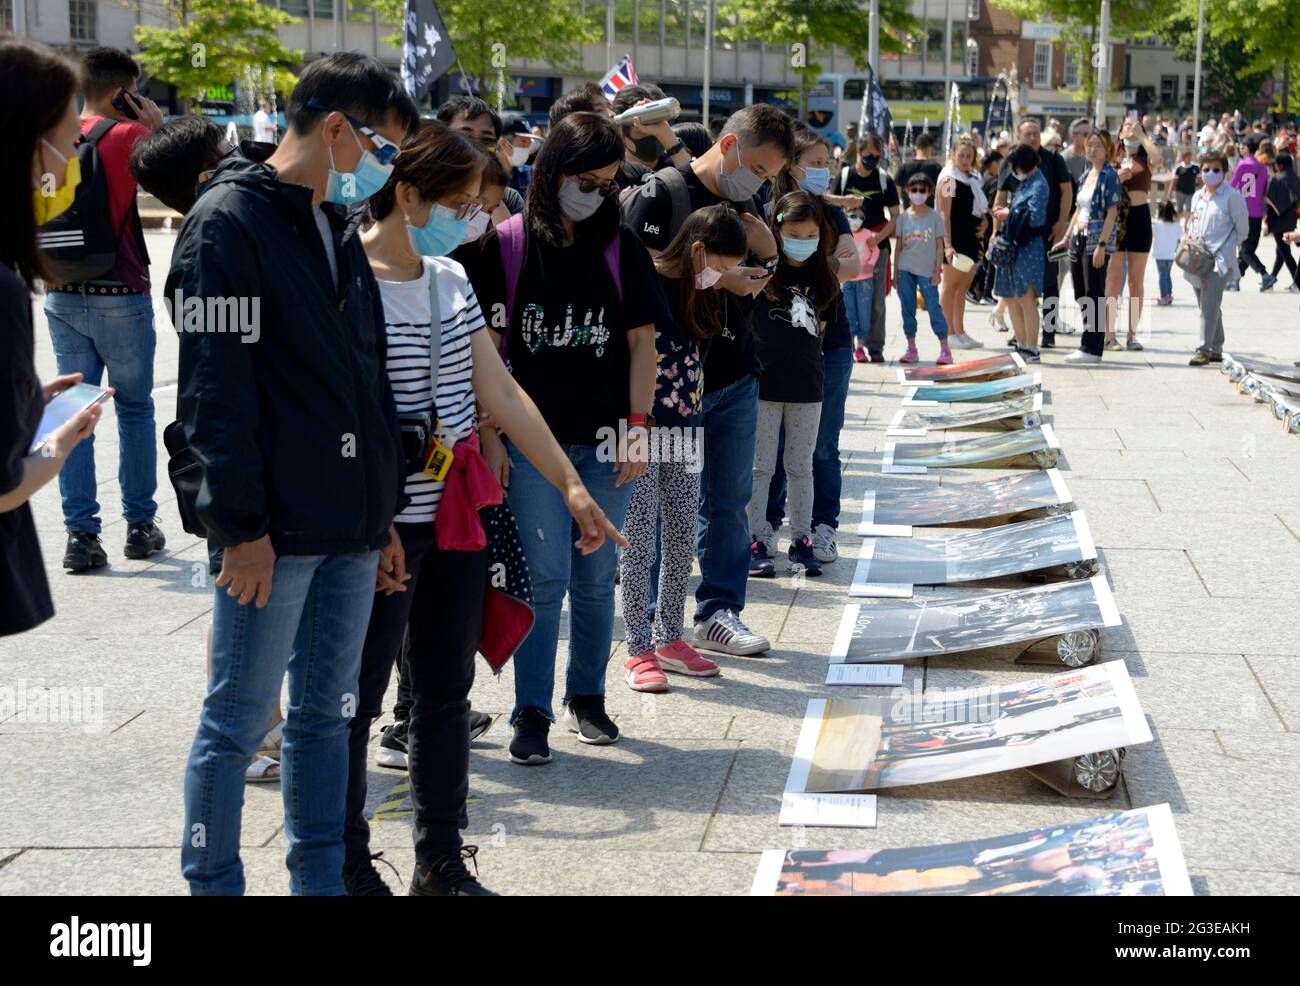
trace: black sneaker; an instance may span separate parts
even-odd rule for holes
[[[1043,348],[1055,348],[1056,346],[1055,333],[1044,332],[1041,334],[1040,347]]]
[[[166,541],[164,534],[153,520],[145,522],[128,525],[124,554],[128,559],[144,559],[165,547]]]
[[[770,578],[775,576],[775,567],[766,547],[761,540],[756,539],[751,544],[751,560],[749,568],[749,576],[757,578]]]
[[[107,555],[97,534],[79,531],[68,534],[63,564],[66,572],[81,572],[105,566],[107,562]]]
[[[375,760],[378,766],[395,769],[404,770],[408,769],[408,722],[395,722],[383,730],[379,745],[376,751]]]
[[[551,722],[541,710],[535,707],[527,707],[519,713],[513,724],[514,736],[509,748],[510,760],[516,764],[527,765],[537,765],[549,763],[552,759],[548,743],[548,736]]]
[[[372,862],[376,860],[381,860],[400,877],[395,867],[386,860],[382,859],[384,853],[380,852],[371,855],[361,863],[353,866],[345,866],[342,874],[348,896],[395,896]]]
[[[806,576],[813,577],[820,576],[822,572],[821,564],[816,557],[810,540],[807,535],[791,542],[788,554],[790,570],[794,572],[802,571]]]
[[[469,713],[469,737],[472,742],[488,732],[494,721],[491,715],[471,709]]]
[[[467,845],[462,847],[458,852],[438,857],[426,865],[418,863],[409,888],[409,896],[499,896],[478,883],[476,858],[478,846]],[[472,875],[463,862],[467,859],[475,863],[475,871]]]
[[[565,726],[572,732],[576,733],[580,742],[593,745],[607,745],[616,742],[619,737],[619,729],[606,714],[603,694],[593,696],[573,696],[566,705],[563,720]]]

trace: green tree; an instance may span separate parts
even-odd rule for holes
[[[1207,0],[1205,7],[1205,39],[1202,76],[1204,84],[1226,108],[1244,110],[1260,92],[1266,80],[1280,71],[1283,81],[1280,93],[1282,112],[1289,112],[1291,63],[1296,58],[1295,37],[1300,28],[1300,0]],[[1181,56],[1187,50],[1194,58],[1197,0],[1178,0],[1168,22],[1167,36],[1173,40]]]
[[[1216,15],[1208,2],[1206,8],[1207,27],[1203,42],[1201,108],[1202,118],[1207,112],[1246,107],[1260,93],[1271,72],[1252,70],[1256,58],[1241,44],[1217,34],[1210,29],[1211,18]],[[1170,14],[1161,31],[1161,36],[1172,45],[1180,60],[1195,61],[1197,5],[1193,0],[1182,4]]]
[[[801,119],[807,116],[807,91],[823,70],[813,54],[818,49],[827,50],[835,44],[852,55],[859,68],[866,68],[870,40],[869,15],[860,0],[721,0],[717,7],[715,31],[722,37],[732,41],[755,40],[784,47],[790,52],[792,66],[800,77],[799,108]],[[920,23],[911,14],[909,0],[879,0],[881,52],[901,52],[903,43],[895,36],[917,30]]]
[[[1100,83],[1098,66],[1094,63],[1099,42],[1100,0],[997,0],[996,7],[1026,20],[1051,23],[1058,26],[1058,43],[1076,58],[1080,67],[1080,86],[1068,93],[1084,107],[1090,107],[1095,101]],[[1112,44],[1136,38],[1150,37],[1161,22],[1168,7],[1168,0],[1124,0],[1110,4],[1110,40]],[[1106,79],[1107,92],[1114,92],[1114,86]]]
[[[480,92],[487,91],[493,77],[510,62],[524,60],[543,61],[558,69],[576,69],[579,64],[579,44],[600,40],[602,32],[583,20],[579,0],[546,0],[540,3],[522,4],[516,0],[440,0],[438,7],[465,73],[477,77]],[[375,10],[384,21],[397,26],[397,30],[384,39],[388,43],[400,48],[402,41],[401,25],[404,14],[404,0],[351,0],[350,10]]]
[[[134,7],[164,25],[136,24],[133,35],[141,49],[139,59],[150,75],[176,87],[182,99],[201,98],[205,88],[243,80],[248,72],[270,75],[277,93],[287,93],[295,83],[290,67],[301,63],[302,51],[285,47],[276,36],[277,27],[297,23],[297,19],[257,0],[138,0]]]

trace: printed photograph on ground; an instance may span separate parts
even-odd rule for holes
[[[1082,669],[998,686],[959,690],[893,689],[889,695],[857,699],[813,699],[809,701],[786,789],[812,793],[859,792],[945,781],[1037,765],[1151,741],[1151,735],[1123,661],[1114,661]]]
[[[1003,375],[1014,375],[1020,373],[1026,365],[1019,353],[1004,353],[946,365],[899,367],[898,372],[898,382],[903,384],[920,382],[985,379]]]
[[[1041,390],[1041,373],[1026,373],[986,381],[924,384],[911,387],[903,393],[905,407],[938,403],[1002,400],[1008,395],[1031,395]]]
[[[926,537],[889,537],[864,539],[850,589],[850,596],[910,596],[914,585],[936,585],[982,580],[1096,559],[1095,546],[1083,512],[1077,511],[972,531]]]
[[[1050,424],[1032,428],[959,439],[951,438],[940,442],[886,443],[881,462],[881,471],[887,473],[922,473],[931,468],[991,467],[998,464],[1020,464],[1034,468],[1050,468],[1056,465],[1059,457],[1059,444]]]
[[[998,430],[1034,427],[1042,423],[1042,394],[991,402],[949,403],[932,408],[900,408],[886,430],[886,437],[922,437],[931,431],[983,427]]]
[[[912,527],[945,526],[1010,515],[1073,502],[1060,470],[1047,469],[969,482],[935,484],[927,482],[903,484],[868,491],[864,494],[863,507],[858,533],[865,536],[910,536]]]
[[[1104,574],[1087,580],[1071,581],[1000,592],[974,593],[959,599],[916,599],[847,605],[830,656],[831,663],[863,663],[910,659],[993,647],[1088,629],[1115,626],[1121,622],[1116,603]]]
[[[840,850],[766,850],[762,856],[751,895],[870,896],[1192,896],[1192,888],[1168,803],[1027,831],[950,844],[897,848]]]

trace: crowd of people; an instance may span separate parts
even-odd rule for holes
[[[478,653],[496,668],[513,658],[510,760],[525,767],[551,763],[550,730],[556,720],[593,747],[619,740],[603,697],[619,593],[628,646],[623,678],[635,692],[665,692],[675,676],[716,676],[719,657],[755,657],[771,644],[743,622],[748,579],[816,575],[836,560],[841,501],[839,443],[853,361],[884,361],[886,297],[897,293],[906,338],[900,362],[918,361],[918,309],[923,307],[942,363],[983,344],[965,329],[967,305],[998,302],[991,319],[1029,363],[1066,331],[1058,290],[1068,269],[1083,318],[1078,363],[1137,341],[1146,259],[1189,244],[1204,333],[1200,363],[1222,354],[1221,296],[1252,268],[1263,216],[1282,246],[1300,198],[1282,136],[1254,141],[1232,176],[1218,143],[1187,153],[1159,223],[1150,214],[1168,128],[1128,118],[1115,135],[1077,119],[1062,138],[1030,117],[994,149],[969,134],[941,153],[927,133],[891,174],[882,136],[864,133],[843,152],[779,108],[759,103],[736,111],[715,136],[702,125],[636,118],[663,93],[649,83],[625,87],[612,102],[589,83],[555,101],[546,134],[472,96],[453,96],[426,122],[391,71],[364,54],[338,53],[307,64],[287,102],[282,134],[263,108],[256,137],[233,145],[209,118],[164,115],[138,90],[139,68],[128,53],[96,48],[77,66],[37,43],[0,42],[0,112],[16,149],[2,161],[28,195],[0,237],[0,329],[6,351],[1,634],[30,630],[53,614],[28,499],[58,474],[67,534],[63,569],[77,574],[104,567],[92,447],[100,402],[37,437],[44,405],[73,384],[110,382],[117,413],[126,557],[145,558],[166,546],[157,522],[151,285],[136,186],[184,215],[163,291],[180,343],[177,419],[166,435],[183,528],[206,538],[214,581],[206,692],[186,770],[182,872],[195,894],[241,893],[240,818],[245,782],[277,782],[283,787],[290,884],[296,894],[391,894],[374,865],[365,810],[372,728],[395,676],[394,720],[373,751],[379,765],[409,770],[416,858],[411,894],[487,895],[463,838],[471,740],[492,724],[468,703]],[[35,374],[30,298],[41,284],[60,376],[42,386]],[[554,692],[565,598],[570,619],[562,695]],[[701,574],[687,623],[688,584],[696,562]],[[1127,285],[1127,320],[1115,308]]]

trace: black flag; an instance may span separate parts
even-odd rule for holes
[[[457,60],[453,45],[434,0],[407,0],[406,7],[401,75],[408,93],[418,102],[424,99],[437,79],[443,75]]]

